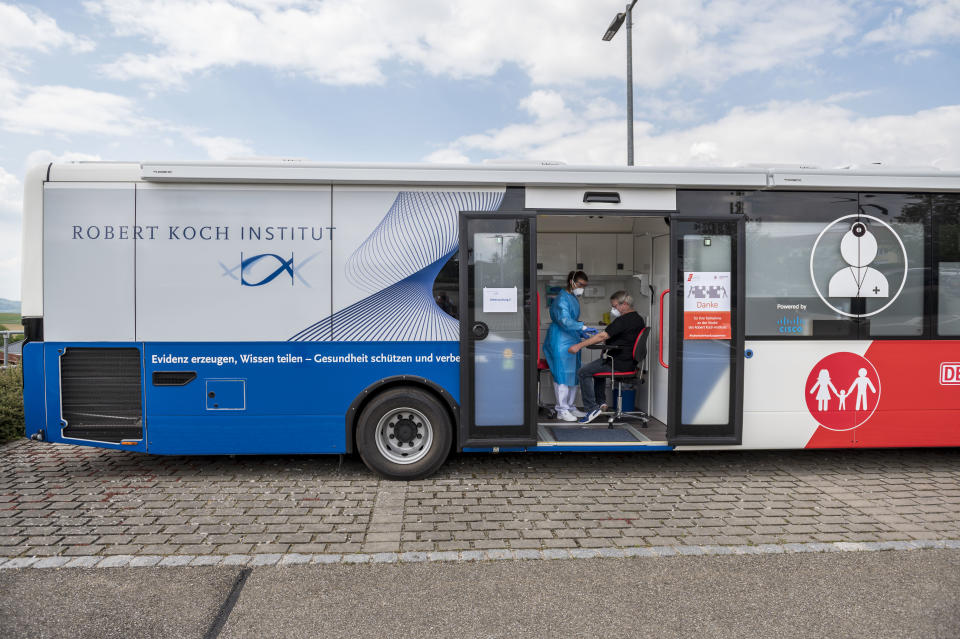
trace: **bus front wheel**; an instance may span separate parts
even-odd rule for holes
[[[385,478],[407,480],[423,478],[435,472],[445,461],[449,452],[452,435],[451,421],[448,414],[432,395],[416,388],[395,388],[386,391],[371,399],[361,413],[357,424],[356,437],[357,450],[367,467]]]

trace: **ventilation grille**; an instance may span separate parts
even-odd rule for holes
[[[191,382],[197,377],[197,373],[193,371],[156,371],[152,373],[152,382],[154,386],[183,386]]]
[[[135,348],[68,348],[60,360],[62,418],[66,423],[63,436],[100,441],[117,442],[123,439],[142,439],[141,383],[140,352]]]

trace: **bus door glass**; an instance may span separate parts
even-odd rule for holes
[[[742,220],[730,220],[675,218],[671,221],[671,264],[669,390],[668,440],[672,444],[739,444],[741,440],[743,377],[743,265],[744,229]]]
[[[532,299],[533,250],[531,237],[535,237],[535,217],[523,216],[461,213],[461,257],[460,292],[461,324],[461,447],[535,444],[534,387],[536,359],[535,328],[535,304]]]

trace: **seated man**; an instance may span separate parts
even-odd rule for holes
[[[618,348],[610,351],[609,356],[613,358],[613,367],[615,371],[629,371],[635,368],[632,351],[636,340],[645,325],[643,318],[634,310],[634,298],[621,289],[611,296],[611,316],[615,318],[602,332],[568,348],[569,352],[575,353],[587,346],[605,341],[608,346]],[[605,358],[599,358],[579,368],[577,374],[586,414],[579,422],[585,424],[592,422],[602,411],[605,406],[606,390],[606,378],[593,376],[598,373],[610,370],[610,362]]]

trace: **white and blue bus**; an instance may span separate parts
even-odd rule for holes
[[[23,350],[27,437],[37,440],[164,454],[359,454],[370,469],[389,478],[417,478],[437,471],[449,454],[461,451],[654,451],[711,448],[957,446],[960,434],[960,174],[926,170],[771,168],[700,169],[548,166],[343,165],[296,163],[80,163],[41,166],[28,173],[24,203],[22,315],[28,342]],[[574,269],[588,273],[579,319],[602,329],[613,291],[627,291],[649,326],[636,352],[637,369],[609,386],[611,413],[589,425],[550,420],[553,388],[539,350],[550,321],[549,306]]]

